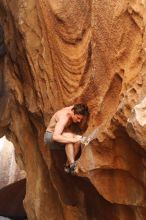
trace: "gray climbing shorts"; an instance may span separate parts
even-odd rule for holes
[[[54,150],[64,150],[65,145],[61,143],[54,141],[53,140],[53,133],[48,131],[46,131],[44,135],[44,142],[49,149]]]

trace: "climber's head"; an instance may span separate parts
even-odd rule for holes
[[[83,119],[84,117],[89,115],[89,110],[87,105],[82,103],[78,103],[80,104],[75,104],[73,108],[72,109],[73,114],[72,115],[72,119],[74,123],[80,123]]]

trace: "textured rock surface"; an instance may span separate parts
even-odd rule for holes
[[[5,32],[5,40],[7,48],[7,55],[2,54],[0,61],[1,81],[0,102],[1,106],[0,115],[0,135],[5,135],[14,143],[19,165],[24,168],[27,174],[27,182],[26,195],[24,203],[26,210],[29,219],[51,219],[73,219],[124,220],[144,220],[146,215],[146,181],[145,177],[146,165],[146,143],[145,136],[146,132],[145,117],[146,71],[146,34],[145,30],[146,20],[146,0],[135,1],[129,0],[120,1],[116,0],[107,1],[63,0],[37,0],[14,0],[8,1],[2,0],[0,4],[0,21]],[[87,103],[92,110],[87,133],[99,125],[99,132],[96,139],[88,146],[82,150],[81,156],[78,164],[76,177],[67,176],[63,171],[63,164],[65,160],[65,152],[50,152],[43,144],[43,134],[51,116],[57,109],[81,100]]]

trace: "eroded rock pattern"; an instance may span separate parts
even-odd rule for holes
[[[61,0],[28,0],[15,0],[8,1],[2,0],[0,4],[1,15],[0,20],[5,33],[5,41],[7,48],[7,55],[1,57],[0,67],[2,78],[1,83],[3,87],[0,102],[2,107],[1,114],[0,133],[5,135],[14,143],[18,162],[25,170],[27,174],[27,190],[24,204],[29,219],[51,219],[73,219],[124,220],[144,220],[146,213],[146,181],[145,177],[146,161],[146,142],[145,138],[146,130],[145,100],[146,88],[146,67],[145,63],[146,53],[146,34],[145,30],[146,18],[146,0],[133,1],[129,0],[118,1],[113,0],[109,1]],[[77,169],[77,176],[67,176],[62,169],[65,161],[65,152],[50,152],[43,143],[43,134],[52,114],[58,109],[79,101],[87,102],[91,112],[87,134],[99,125],[99,131],[96,139],[82,150]]]

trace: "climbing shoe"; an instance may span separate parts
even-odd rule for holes
[[[70,165],[65,165],[64,168],[64,172],[67,172],[65,173],[70,174]]]
[[[73,175],[75,171],[76,166],[76,162],[75,162],[71,164],[70,165],[70,174],[72,174]]]
[[[64,171],[68,174],[74,174],[75,169],[76,165],[76,162],[73,163],[69,165],[67,165],[64,167]]]

